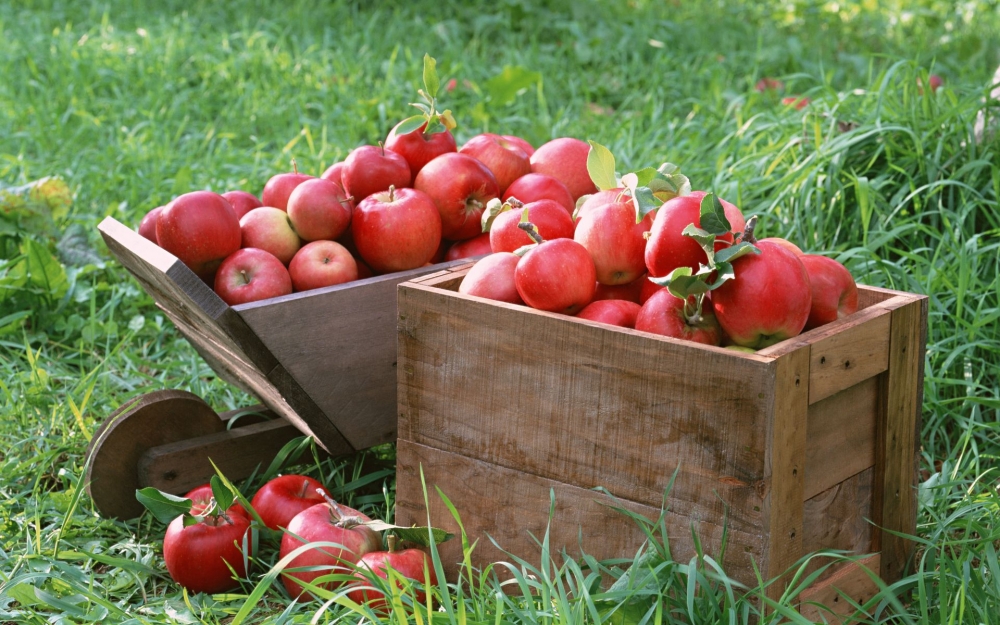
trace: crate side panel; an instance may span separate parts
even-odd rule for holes
[[[874,465],[875,447],[875,425],[878,412],[879,387],[877,376],[854,385],[809,407],[806,447],[805,499],[809,499],[854,475]]]
[[[821,550],[843,550],[859,555],[872,552],[872,501],[874,468],[868,468],[810,499],[805,502],[803,547],[805,554]],[[829,561],[815,557],[810,563],[809,572],[813,571]]]
[[[888,360],[890,312],[879,307],[874,306],[857,313],[857,323],[849,327],[831,329],[829,333],[811,341],[810,390],[809,403],[816,403],[853,385],[878,375],[888,368]]]
[[[732,357],[728,354],[605,327],[571,322],[557,315],[540,314],[522,307],[498,305],[443,291],[404,285],[400,290],[400,435],[416,442],[584,488],[604,486],[617,496],[658,507],[674,470],[679,471],[668,501],[670,508],[693,518],[722,518],[728,512],[732,527],[744,532],[759,526],[764,483],[764,417],[771,403],[773,368],[770,363]]]
[[[849,616],[855,612],[854,604],[863,605],[879,592],[879,588],[872,576],[877,576],[880,569],[881,554],[874,554],[860,560],[839,565],[829,577],[811,586],[800,594],[800,613],[812,622],[848,625],[857,621],[849,620]]]
[[[503,549],[535,566],[540,564],[540,548],[534,539],[541,541],[548,527],[552,554],[559,554],[564,547],[571,557],[579,557],[581,551],[600,559],[633,557],[647,538],[637,523],[612,507],[623,508],[655,521],[661,513],[661,508],[608,497],[603,494],[400,439],[398,443],[396,523],[402,525],[424,525],[427,521],[427,508],[423,499],[420,472],[422,468],[428,491],[431,524],[458,534],[458,526],[437,493],[437,486],[456,507],[471,541],[480,540],[472,555],[474,565],[481,567],[500,561],[512,562],[511,558],[492,543],[491,538]],[[723,532],[722,517],[697,521],[669,510],[665,518],[671,552],[676,561],[685,561],[695,554],[691,528],[698,534],[706,553],[718,557]],[[763,548],[761,536],[730,530],[723,564],[728,575],[746,584],[755,583],[750,559],[759,561]],[[443,563],[450,579],[455,579],[462,556],[460,538],[439,545]],[[554,494],[554,515],[549,525],[550,494]],[[560,556],[552,556],[558,565],[562,563]],[[500,576],[506,576],[504,569],[497,569]]]

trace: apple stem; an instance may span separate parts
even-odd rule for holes
[[[384,145],[382,141],[379,141],[378,143],[378,147],[379,145],[381,152],[381,154],[384,158],[385,154],[385,149]]]
[[[691,326],[697,326],[702,320],[701,310],[704,298],[704,294],[690,296],[685,299],[683,313],[687,324]]]
[[[395,553],[397,546],[397,536],[393,534],[389,534],[387,538],[388,552],[391,553]]]
[[[321,495],[332,508],[332,510],[336,515],[337,520],[342,519],[344,515],[342,510],[338,503],[333,499],[321,488],[317,488],[316,492]]]
[[[293,173],[298,174],[296,159],[292,158],[291,161],[293,169]]]
[[[545,242],[539,233],[536,226],[532,223],[528,221],[518,222],[518,228],[526,232],[533,242],[540,244]]]
[[[754,214],[746,223],[741,241],[756,244],[757,240],[754,236],[754,231],[758,220],[758,216]]]
[[[512,196],[506,200],[505,203],[509,204],[512,209],[521,209],[524,207],[524,203]]]
[[[299,498],[303,498],[305,497],[308,490],[309,484],[309,480],[304,479],[302,487],[298,495]]]
[[[388,188],[389,197],[389,201],[394,203],[395,199],[394,195],[395,189],[394,185],[390,185],[389,190]]]

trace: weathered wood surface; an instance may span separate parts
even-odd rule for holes
[[[815,403],[874,376],[886,370],[888,366],[888,352],[890,312],[874,306],[857,312],[850,324],[839,328],[832,328],[810,342],[811,352],[809,402]]]
[[[866,469],[873,466],[875,461],[875,433],[879,394],[878,378],[870,378],[819,402],[812,404],[809,408],[806,447],[805,499],[809,499]]]
[[[878,593],[878,586],[870,574],[878,575],[881,565],[881,555],[876,553],[860,560],[840,565],[830,576],[807,589],[800,594],[800,613],[812,622],[838,624],[846,625],[854,622],[848,616],[856,612],[854,604],[862,605]]]
[[[868,468],[806,501],[804,508],[804,524],[803,555],[822,550],[838,550],[861,554],[872,552],[872,538],[874,527],[872,523],[872,488],[874,468]],[[825,563],[822,559],[813,559],[809,568],[810,572]]]

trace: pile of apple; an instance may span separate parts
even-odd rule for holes
[[[783,239],[756,239],[753,234],[757,217],[747,222],[739,208],[704,191],[691,191],[689,180],[670,163],[617,177],[612,153],[598,144],[560,138],[560,145],[575,147],[561,153],[555,173],[564,181],[572,181],[575,211],[551,201],[528,197],[492,202],[482,222],[489,233],[492,254],[473,265],[458,289],[462,293],[715,346],[725,346],[754,351],[857,311],[857,286],[845,266],[825,256],[803,254],[797,246]]]
[[[350,598],[359,604],[368,604],[375,610],[384,611],[389,607],[383,592],[374,587],[365,572],[388,581],[391,569],[395,574],[394,583],[402,589],[399,576],[430,585],[438,583],[434,568],[426,551],[416,548],[396,550],[396,536],[388,535],[386,549],[377,530],[396,527],[370,519],[363,513],[331,500],[320,482],[308,476],[290,474],[277,477],[263,484],[246,507],[235,501],[233,491],[217,478],[188,492],[184,497],[173,497],[151,488],[139,490],[137,497],[157,518],[170,519],[164,538],[163,550],[166,567],[172,579],[190,592],[218,593],[234,589],[247,574],[257,541],[254,530],[280,541],[280,558],[285,564],[282,581],[291,598],[307,600],[314,597],[308,586],[332,590],[348,585]],[[415,600],[425,602],[424,592],[416,591]]]

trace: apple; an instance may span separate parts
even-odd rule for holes
[[[163,542],[163,553],[166,567],[172,579],[192,593],[219,593],[239,587],[238,579],[246,576],[246,561],[243,550],[244,541],[248,552],[252,545],[251,537],[246,534],[250,531],[250,520],[244,513],[236,512],[233,506],[223,514],[210,516],[192,525],[184,526],[184,515],[177,516],[168,526]]]
[[[644,274],[632,282],[620,285],[606,285],[598,282],[594,297],[594,301],[605,300],[623,300],[633,302],[638,304],[645,284],[653,284],[647,278],[647,274]]]
[[[282,210],[286,210],[288,200],[291,194],[298,185],[308,180],[314,179],[316,177],[295,171],[293,172],[278,174],[271,177],[265,185],[261,197],[262,205],[278,208]]]
[[[642,306],[635,323],[635,329],[642,331],[705,344],[718,346],[722,338],[722,332],[719,322],[714,314],[710,300],[704,300],[700,311],[689,310],[696,307],[673,295],[666,289],[661,289],[653,294]]]
[[[478,256],[485,255],[492,253],[490,233],[483,233],[472,238],[452,243],[448,248],[446,253],[443,258],[444,261],[449,261]]]
[[[530,222],[534,224],[543,239],[550,240],[561,238],[573,239],[574,224],[572,219],[561,204],[552,200],[542,199],[502,212],[494,218],[488,234],[492,252],[514,252],[523,246],[531,244],[532,240],[529,235],[518,227],[524,209],[527,208]]]
[[[785,239],[776,237],[767,237],[769,238],[760,239],[761,242],[772,242],[783,247],[784,247],[798,256],[803,256],[803,251],[795,244]]]
[[[156,230],[156,223],[159,215],[164,207],[160,206],[152,209],[144,216],[140,222],[138,229],[138,233],[145,238],[157,245]]]
[[[240,248],[241,236],[239,220],[231,205],[220,195],[207,191],[196,191],[179,196],[163,208],[156,220],[156,238],[158,245],[175,256],[210,284],[215,272],[224,259]]]
[[[185,494],[184,497],[192,501],[192,506],[190,512],[191,515],[195,516],[204,514],[210,508],[214,495],[210,483],[206,483],[194,488]],[[247,511],[237,501],[227,510],[227,514],[231,513],[240,514],[249,517]]]
[[[552,140],[540,146],[530,158],[531,172],[551,176],[563,182],[569,191],[574,201],[581,196],[594,193],[598,190],[590,176],[587,166],[587,161],[591,145],[578,139],[565,137]]]
[[[268,527],[273,530],[288,526],[293,517],[303,510],[314,505],[323,504],[326,500],[320,492],[324,487],[316,480],[310,477],[301,475],[283,475],[270,480],[259,489],[251,501],[251,505]]]
[[[574,220],[578,223],[581,218],[588,212],[593,209],[606,204],[619,202],[628,200],[631,201],[628,197],[622,196],[623,188],[606,190],[600,190],[585,197],[582,203],[577,206],[574,212]]]
[[[288,200],[287,211],[292,225],[300,238],[306,241],[329,240],[336,239],[346,232],[349,226],[354,206],[340,184],[323,178],[306,181],[299,185],[292,193]]]
[[[810,312],[804,329],[808,330],[820,326],[856,312],[858,308],[858,291],[855,281],[846,267],[834,259],[817,255],[802,255],[798,257],[808,273],[812,297]]]
[[[291,559],[282,575],[283,584],[292,598],[312,597],[300,582],[312,583],[319,577],[331,574],[350,574],[349,566],[356,563],[364,554],[381,549],[381,541],[377,533],[363,523],[370,521],[369,517],[344,505],[336,504],[333,500],[304,509],[293,517],[282,537],[279,554],[281,560],[307,543],[316,542],[333,543],[338,546],[318,546],[307,549]],[[343,585],[340,581],[321,582],[320,587],[331,590]],[[294,569],[320,567],[316,570],[296,570]]]
[[[389,580],[389,569],[408,579],[432,586],[437,585],[437,579],[431,559],[424,551],[414,548],[402,550],[395,550],[395,536],[389,536],[389,551],[374,551],[364,554],[358,562],[358,570],[354,574],[358,581],[352,584],[353,589],[347,594],[351,600],[359,604],[367,604],[375,613],[387,614],[391,606],[382,591],[372,587],[371,582],[362,570],[364,569],[384,580]],[[427,599],[425,591],[416,591],[413,598],[415,604],[425,604]],[[401,581],[397,580],[395,584],[400,590],[404,588]]]
[[[440,245],[441,237],[441,219],[439,211],[431,197],[416,189],[391,189],[365,198],[356,206],[352,217],[351,234],[359,254],[373,271],[381,273],[402,271],[419,267],[429,262]]]
[[[461,240],[471,238],[481,233],[481,217],[488,201],[499,196],[499,191],[496,179],[487,167],[471,156],[458,153],[445,153],[425,165],[415,179],[414,188],[427,194],[437,207],[441,217],[442,237],[451,240]]]
[[[809,98],[801,96],[782,97],[781,104],[787,106],[794,106],[795,110],[800,110],[806,107],[810,102]]]
[[[784,89],[784,83],[780,80],[767,77],[764,77],[757,82],[755,86],[756,91],[763,93],[770,91],[778,91]]]
[[[401,122],[389,132],[385,142],[385,147],[402,155],[409,165],[413,179],[417,176],[426,164],[442,154],[456,152],[456,143],[450,131],[446,129],[435,133],[425,133],[426,123],[416,130],[401,135],[396,132]]]
[[[354,256],[357,267],[359,280],[369,278],[375,275],[373,271],[364,261]]]
[[[475,158],[485,165],[495,176],[500,193],[504,192],[511,183],[518,178],[531,172],[530,157],[521,147],[499,135],[489,133],[485,133],[472,137],[458,152]]]
[[[478,261],[468,272],[459,285],[459,293],[481,297],[488,299],[516,304],[524,304],[515,284],[515,270],[521,258],[510,252],[496,252]]]
[[[345,192],[357,203],[375,193],[386,191],[391,187],[402,188],[411,186],[412,177],[409,165],[402,155],[380,146],[362,146],[352,151],[345,160],[341,176]]]
[[[518,147],[528,155],[529,159],[534,153],[535,149],[528,141],[520,137],[513,135],[501,135],[501,137],[510,143]]]
[[[579,318],[627,328],[634,328],[638,314],[641,308],[637,303],[623,300],[608,299],[593,301],[575,315]]]
[[[804,265],[794,253],[777,244],[753,240],[749,237],[749,241],[756,244],[761,253],[743,256],[732,262],[735,279],[726,282],[712,292],[712,299],[719,324],[734,344],[759,349],[797,335],[801,332],[809,317],[812,297],[809,276]]]
[[[515,180],[501,196],[504,201],[514,198],[525,204],[547,199],[555,201],[564,207],[571,216],[575,208],[575,201],[570,192],[564,184],[555,178],[537,173],[530,173]]]
[[[572,315],[576,313],[592,301],[596,286],[596,271],[593,260],[586,248],[571,239],[555,239],[543,242],[526,253],[517,265],[515,272],[515,286],[523,301],[533,308]]]
[[[631,200],[606,204],[588,211],[577,223],[573,238],[587,249],[593,259],[597,273],[597,281],[603,284],[618,285],[633,282],[646,272],[645,254],[646,246],[645,235],[653,225],[653,214],[648,214],[636,224],[636,210]]]
[[[358,278],[358,266],[350,252],[342,245],[334,241],[320,240],[305,244],[292,259],[288,269],[292,285],[295,291],[302,291],[345,283]]]
[[[324,179],[329,180],[339,185],[343,188],[342,173],[344,166],[344,161],[338,161],[325,170],[320,177]]]
[[[240,190],[234,190],[223,193],[222,196],[231,204],[239,219],[241,219],[248,211],[264,206],[258,197],[248,192]]]
[[[642,280],[643,283],[640,291],[639,300],[640,305],[642,305],[654,294],[665,287],[658,285],[647,278],[649,277],[647,273],[647,277]]]
[[[280,296],[292,293],[292,281],[284,264],[271,253],[256,248],[243,248],[228,256],[220,266],[215,276],[214,289],[221,299],[231,306]]]
[[[928,83],[933,94],[943,85],[943,81],[942,77],[936,74],[931,74],[928,78]],[[924,91],[922,78],[918,76],[917,81],[918,90],[921,95]]]
[[[700,210],[702,198],[707,194],[703,191],[696,191],[684,196],[680,196],[670,199],[659,208],[653,222],[645,252],[645,262],[651,276],[660,277],[669,275],[674,269],[684,266],[691,267],[692,271],[698,271],[700,263],[707,263],[707,255],[695,240],[682,234],[683,230],[690,224],[700,227]],[[726,216],[733,232],[743,231],[745,221],[739,209],[730,203],[720,199]],[[733,242],[733,234],[727,234],[717,237],[715,247],[716,251]]]
[[[248,212],[240,219],[241,239],[242,248],[257,248],[268,252],[276,257],[286,266],[302,245],[302,241],[294,228],[289,214],[277,208],[271,207],[259,207]]]

